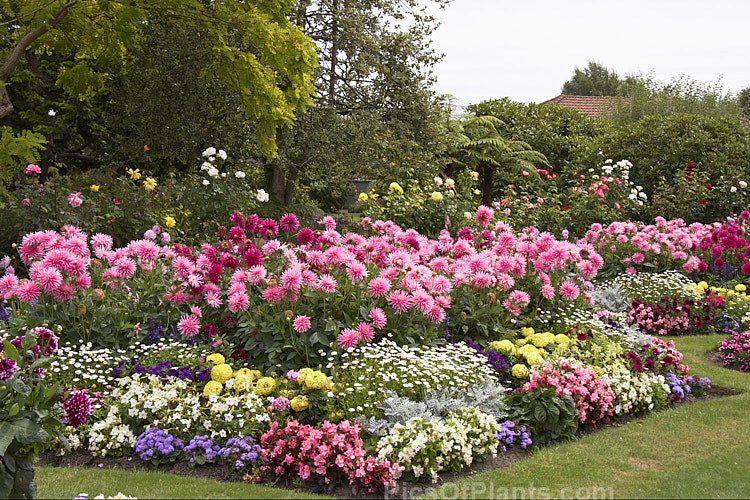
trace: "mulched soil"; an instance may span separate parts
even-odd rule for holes
[[[114,468],[128,470],[156,470],[167,473],[224,481],[244,481],[256,483],[274,483],[273,477],[266,475],[249,476],[244,472],[238,472],[228,465],[210,464],[195,467],[191,467],[185,462],[161,465],[157,467],[141,460],[135,454],[121,457],[95,457],[87,452],[79,451],[63,457],[57,456],[50,452],[42,454],[39,461],[40,465],[60,467],[78,466],[83,467]],[[465,478],[469,478],[480,472],[504,468],[519,460],[532,455],[533,453],[514,448],[495,457],[490,457],[454,473],[442,473],[437,483],[414,483],[398,480],[395,493],[388,494],[388,498],[399,499],[413,498],[419,495],[429,495],[431,489]],[[315,486],[302,484],[302,488],[306,491],[325,493],[342,498],[376,498],[375,495],[352,491],[350,487],[343,486],[327,491],[323,491]],[[689,395],[682,401],[669,407],[674,407],[699,401],[714,399],[735,394],[735,390],[719,387],[711,387],[704,397],[699,398]],[[642,416],[621,418],[597,427],[589,426],[579,428],[578,435],[582,436],[611,427],[618,427],[630,421],[642,419]],[[276,486],[299,489],[301,487],[284,480],[276,482]],[[709,353],[706,358],[714,362]]]

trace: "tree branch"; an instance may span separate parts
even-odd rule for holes
[[[76,4],[79,0],[68,0],[49,22],[45,21],[37,28],[25,34],[11,52],[6,61],[0,69],[0,81],[6,82],[17,66],[21,58],[30,45],[36,40],[47,32],[50,27],[54,28],[60,23],[67,14],[70,8]]]

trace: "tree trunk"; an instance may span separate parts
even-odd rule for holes
[[[482,170],[482,201],[484,205],[490,207],[492,203],[493,199],[494,176],[496,167],[488,164],[484,164]]]
[[[286,198],[286,181],[284,173],[281,167],[274,162],[264,164],[264,172],[270,196],[283,205]]]

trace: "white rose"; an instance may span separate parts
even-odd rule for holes
[[[245,178],[246,176],[246,174],[242,171],[236,171],[235,173],[235,177],[239,179]]]
[[[210,184],[210,181],[208,179],[204,179],[202,182],[203,185],[206,186]]]
[[[213,166],[210,162],[204,161],[201,166],[201,171],[210,170],[208,169],[213,168]]]
[[[744,181],[744,180],[740,180],[739,183],[740,187],[744,189],[745,188],[747,187],[747,182]]]
[[[735,186],[731,186],[730,188],[730,192],[733,193],[734,193],[738,190],[737,189]]]
[[[207,172],[209,176],[214,177],[218,177],[219,173],[218,169],[214,167],[212,167]]]
[[[202,156],[207,157],[212,156],[216,154],[216,149],[213,147],[208,147],[202,154]]]
[[[218,157],[222,159],[222,160],[226,160],[227,158],[227,154],[224,150],[220,149],[218,152]]]

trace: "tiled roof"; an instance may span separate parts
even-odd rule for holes
[[[544,102],[541,104],[557,104],[563,107],[575,110],[590,117],[595,118],[601,117],[615,110],[620,102],[627,104],[631,101],[630,97],[591,96],[568,95],[564,94]]]

